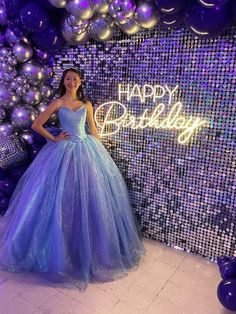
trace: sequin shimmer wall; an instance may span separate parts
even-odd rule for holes
[[[210,126],[203,128],[196,133],[189,142],[183,145],[177,142],[178,131],[173,130],[148,128],[140,129],[123,128],[115,135],[103,138],[103,142],[110,152],[123,174],[128,185],[132,204],[142,228],[143,236],[163,242],[170,246],[200,254],[214,260],[221,254],[230,255],[235,251],[236,237],[236,174],[235,170],[236,100],[236,48],[234,44],[236,37],[236,28],[232,27],[220,37],[208,40],[195,38],[184,29],[169,31],[157,28],[153,30],[139,33],[131,37],[118,33],[115,39],[106,43],[91,42],[79,47],[72,46],[61,51],[60,55],[56,55],[55,70],[55,86],[57,86],[62,70],[71,66],[79,68],[83,71],[86,84],[86,93],[95,107],[107,101],[118,100],[118,83],[143,86],[145,84],[174,87],[180,85],[174,96],[176,101],[181,99],[183,115],[207,118]],[[147,108],[151,110],[155,106],[151,99],[143,103],[136,97],[128,101],[124,98],[121,102],[137,117]]]

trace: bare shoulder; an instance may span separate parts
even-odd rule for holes
[[[60,100],[62,99],[59,98],[55,99],[49,104],[47,108],[53,110],[58,110],[61,106],[62,101]]]
[[[86,100],[85,103],[86,107],[88,111],[93,111],[93,107],[90,101],[88,100]]]

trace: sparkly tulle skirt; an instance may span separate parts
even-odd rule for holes
[[[128,270],[135,269],[141,257],[145,250],[140,239],[140,231],[129,201],[128,191],[121,173],[105,148],[94,136],[88,135],[81,141],[62,141],[55,143],[49,142],[43,147],[20,180],[11,198],[8,210],[0,220],[0,269],[15,272],[33,272],[55,283],[71,284],[84,289],[89,282],[100,282],[113,280],[127,274]]]

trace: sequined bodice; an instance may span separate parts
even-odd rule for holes
[[[61,125],[61,127],[63,131],[67,131],[70,135],[70,139],[73,141],[77,141],[79,142],[83,140],[87,135],[85,130],[86,114],[87,116],[86,106],[84,105],[75,111],[71,109],[64,106],[62,106],[59,110],[58,115]]]

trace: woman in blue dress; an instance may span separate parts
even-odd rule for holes
[[[93,117],[93,108],[90,102],[85,100],[80,73],[74,68],[64,70],[59,87],[61,94],[59,98],[50,103],[46,110],[33,122],[32,128],[48,140],[19,181],[12,195],[7,212],[0,220],[0,269],[15,272],[34,272],[60,282],[72,282],[80,288],[85,288],[90,281],[110,281],[127,274],[127,271],[137,266],[141,256],[145,251],[137,229],[138,225],[131,208],[126,184],[118,168],[105,148],[100,141]],[[62,132],[57,136],[52,135],[43,126],[53,113],[57,113],[61,124]],[[85,129],[86,119],[91,133],[86,135]]]

